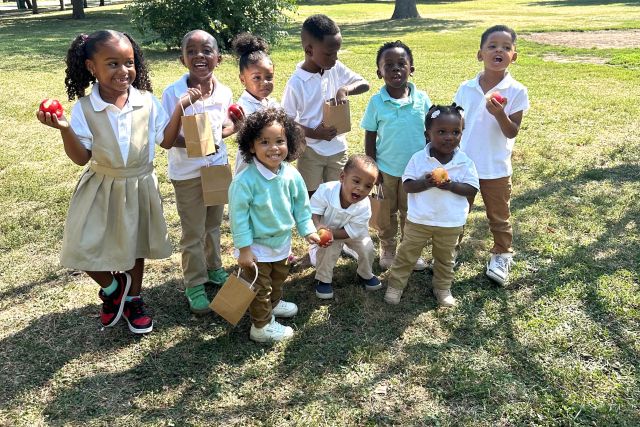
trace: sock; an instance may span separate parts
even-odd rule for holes
[[[126,296],[125,299],[126,302],[131,302],[136,299],[138,299],[141,297],[138,295],[134,296]]]
[[[118,287],[118,283],[116,279],[114,277],[112,283],[108,286],[104,288],[102,288],[103,293],[107,296],[111,295],[112,293],[116,291]]]

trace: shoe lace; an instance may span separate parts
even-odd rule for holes
[[[508,272],[510,264],[510,259],[506,257],[498,256],[496,259],[496,264],[498,268],[499,269],[505,272]]]

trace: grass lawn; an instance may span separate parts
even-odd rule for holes
[[[321,303],[313,294],[313,269],[292,273],[285,296],[300,306],[299,316],[288,322],[297,332],[290,342],[264,346],[248,341],[249,320],[245,319],[234,329],[217,316],[192,317],[183,294],[178,246],[180,230],[172,188],[166,175],[166,153],[160,153],[156,161],[174,253],[170,259],[148,262],[144,294],[157,322],[153,334],[135,338],[122,324],[106,331],[99,328],[97,288],[87,276],[59,267],[58,258],[68,202],[81,170],[65,156],[58,132],[40,125],[33,114],[41,98],[48,96],[65,100],[63,57],[74,34],[106,27],[132,31],[122,4],[87,10],[86,21],[68,20],[71,11],[39,15],[0,15],[0,206],[0,425],[514,425],[640,425],[640,178],[640,104],[640,62],[636,48],[601,49],[557,47],[521,40],[512,74],[529,88],[531,111],[525,116],[514,154],[514,191],[512,205],[517,256],[511,282],[501,288],[483,276],[490,239],[480,201],[472,213],[453,291],[460,303],[456,309],[438,309],[430,292],[431,273],[414,273],[398,308],[385,305],[382,292],[367,294],[354,283],[355,263],[342,258],[336,270],[336,298]],[[450,101],[459,84],[481,70],[475,58],[481,30],[497,22],[513,25],[521,35],[541,31],[627,29],[640,28],[640,4],[627,0],[500,0],[419,2],[422,19],[389,23],[394,4],[382,1],[360,3],[332,0],[313,0],[300,5],[291,37],[274,49],[277,99],[302,53],[296,35],[299,22],[312,13],[328,13],[342,26],[344,40],[341,60],[371,81],[372,93],[352,98],[353,122],[358,124],[369,96],[381,86],[375,75],[375,51],[383,41],[401,39],[413,49],[416,62],[415,83],[439,103]],[[156,44],[145,44],[156,95],[183,73],[176,54]],[[234,60],[227,57],[215,74],[239,96],[241,89]],[[547,62],[546,53],[561,57],[607,57],[608,64]],[[235,270],[229,231],[226,221],[223,236],[225,268]],[[357,128],[349,134],[350,152],[363,152],[363,132]],[[299,253],[305,245],[297,238],[295,245]]]

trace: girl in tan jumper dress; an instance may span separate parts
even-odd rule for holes
[[[140,293],[142,284],[145,258],[167,258],[171,253],[153,162],[155,145],[170,149],[179,131],[182,108],[175,108],[170,118],[152,93],[147,68],[139,46],[128,34],[103,29],[89,35],[81,34],[74,39],[68,51],[65,83],[69,100],[78,99],[72,110],[71,120],[44,112],[37,112],[37,119],[44,124],[60,130],[66,154],[76,164],[86,166],[72,197],[64,230],[61,260],[63,266],[85,271],[100,287],[99,296],[103,303],[100,315],[104,327],[114,326],[123,316],[133,333],[147,333],[153,329],[153,321],[145,310]],[[177,102],[185,107],[202,96],[198,89],[189,89],[188,93]],[[91,93],[85,96],[85,91],[92,82]]]

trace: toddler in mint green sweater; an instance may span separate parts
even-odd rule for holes
[[[290,337],[294,334],[292,328],[276,322],[275,317],[292,317],[299,311],[295,304],[282,300],[282,289],[290,267],[287,260],[291,252],[292,229],[294,225],[309,243],[318,243],[319,239],[312,220],[307,189],[299,172],[287,162],[296,159],[304,144],[304,137],[301,131],[283,110],[270,108],[249,115],[237,137],[240,153],[249,166],[235,177],[229,190],[229,214],[233,239],[237,258],[245,279],[252,283],[257,268],[256,297],[249,308],[252,324],[249,338],[257,342],[279,341]]]

